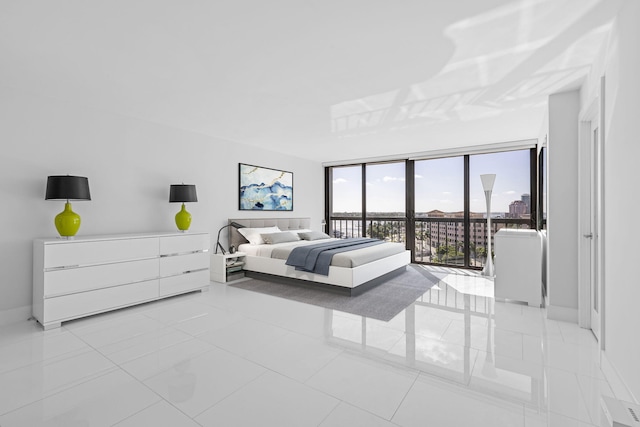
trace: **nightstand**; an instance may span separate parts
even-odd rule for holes
[[[211,262],[210,277],[212,281],[224,283],[239,279],[244,277],[243,265],[244,265],[246,253],[240,252],[235,253],[219,254],[211,253]]]

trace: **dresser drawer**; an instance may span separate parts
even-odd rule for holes
[[[144,281],[158,278],[159,272],[159,258],[150,259],[92,266],[49,271],[44,273],[44,298],[58,295],[99,289],[112,286]]]
[[[160,279],[160,296],[166,296],[203,288],[209,285],[209,270],[203,270],[177,276],[168,277]]]
[[[155,257],[159,255],[159,239],[155,237],[153,238],[145,238],[123,239],[92,241],[84,241],[48,244],[44,252],[44,269],[69,266],[79,266]]]
[[[97,313],[155,299],[157,299],[159,294],[159,282],[157,279],[149,281],[114,287],[68,295],[53,298],[49,298],[44,301],[44,317],[47,323],[68,320],[83,316]]]
[[[183,234],[185,235],[161,237],[160,240],[160,254],[162,255],[186,253],[190,252],[208,250],[210,243],[209,234]]]
[[[160,258],[160,277],[164,277],[184,273],[190,271],[209,268],[209,253],[193,253],[185,255],[169,256]]]

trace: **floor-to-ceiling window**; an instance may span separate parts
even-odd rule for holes
[[[538,194],[539,200],[538,204],[539,208],[538,215],[538,228],[546,230],[547,220],[547,187],[548,183],[547,178],[547,151],[546,147],[541,147],[538,157],[538,165],[539,169],[538,176]]]
[[[532,184],[537,185],[535,180],[531,176],[531,156],[536,154],[529,150],[517,150],[504,152],[473,155],[469,156],[469,209],[470,213],[469,240],[470,266],[477,267],[483,267],[487,256],[487,244],[488,234],[486,228],[486,200],[480,176],[484,174],[496,174],[491,201],[491,210],[492,222],[491,239],[501,228],[532,228],[532,221],[536,200],[535,193],[532,189]]]
[[[405,242],[408,249],[412,250],[413,262],[482,268],[487,258],[487,240],[502,228],[535,228],[537,223],[538,159],[536,149],[527,149],[426,159],[352,165],[327,168],[329,230],[334,236],[343,238],[367,236],[395,242]],[[480,175],[487,173],[496,174],[491,210],[492,222],[491,234],[486,228],[486,203]]]
[[[406,236],[406,180],[405,161],[400,162],[381,163],[334,167],[327,169],[327,181],[330,185],[330,196],[328,200],[329,205],[327,210],[330,218],[329,229],[333,236],[342,238],[361,237],[372,237],[394,242],[406,242]]]
[[[394,242],[406,242],[406,188],[405,161],[398,162],[375,164],[366,164],[365,170],[366,218],[365,216],[366,236]]]
[[[362,165],[355,166],[335,167],[328,169],[330,175],[329,179],[331,192],[329,212],[330,212],[330,230],[333,236],[341,238],[362,237],[362,214],[363,210],[362,183]]]

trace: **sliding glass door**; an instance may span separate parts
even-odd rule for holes
[[[415,211],[414,223],[415,235],[414,256],[415,262],[436,263],[464,266],[464,158],[460,156],[445,158],[415,161],[414,187]]]

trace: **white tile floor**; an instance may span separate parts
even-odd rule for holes
[[[430,268],[441,282],[388,323],[212,283],[210,291],[192,294],[62,324],[63,328],[44,332],[37,323],[27,322],[0,328],[0,426],[20,426],[334,426],[489,426],[493,427],[600,426],[599,396],[614,394],[599,368],[597,344],[590,332],[571,324],[546,319],[545,311],[518,304],[494,302],[492,282],[469,272]]]

